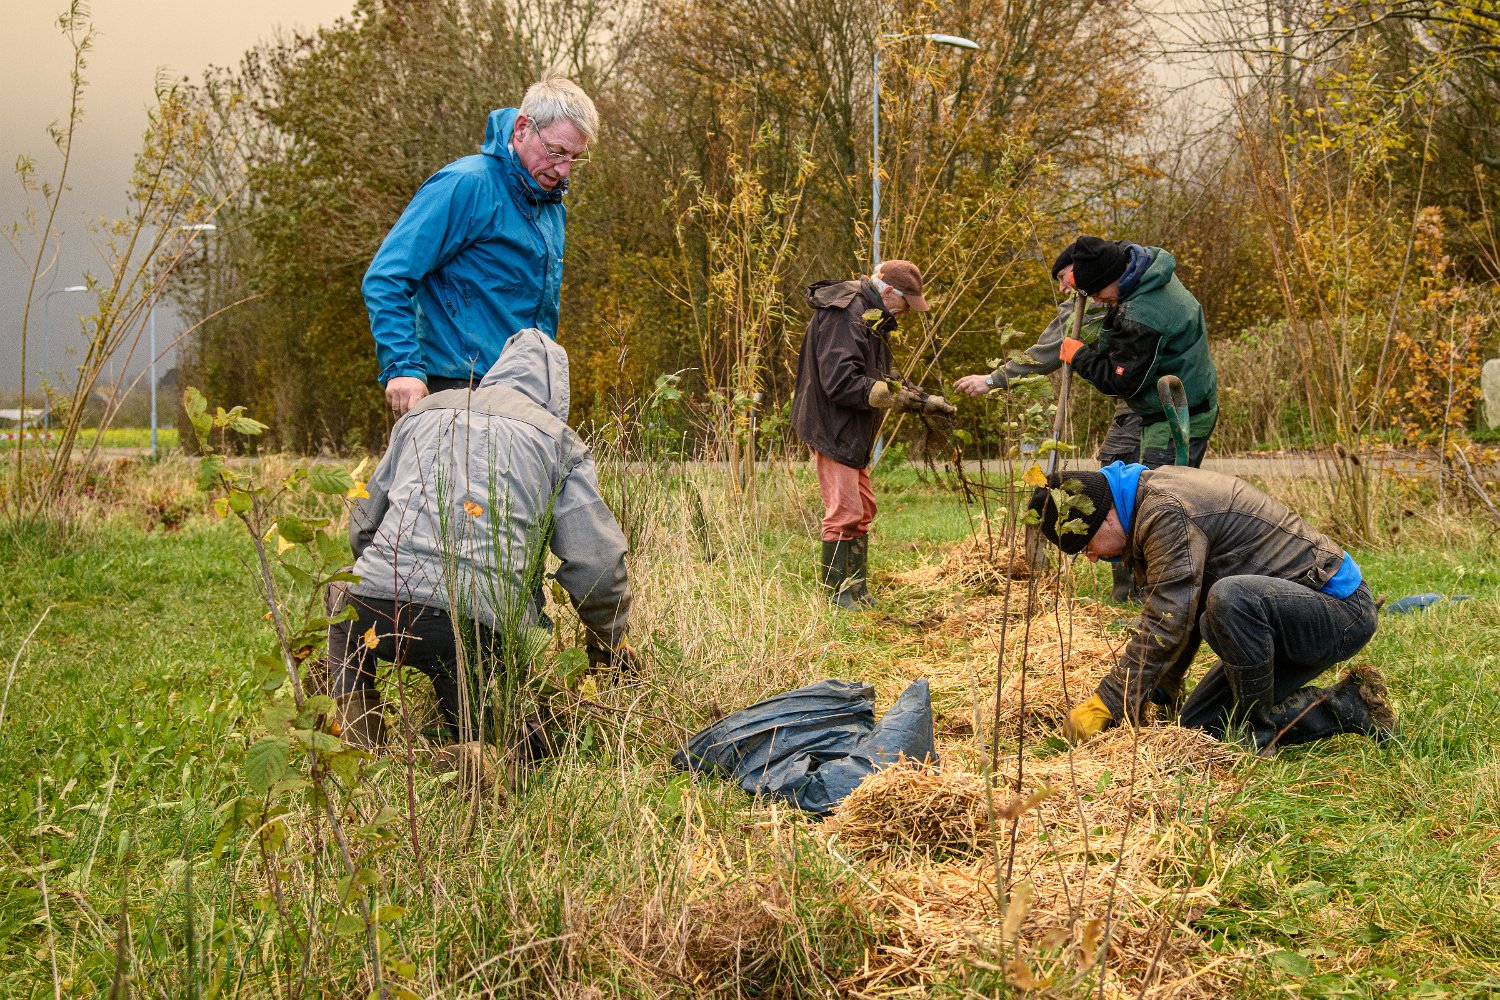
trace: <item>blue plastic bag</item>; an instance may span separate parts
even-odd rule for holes
[[[1446,595],[1438,593],[1424,593],[1406,597],[1387,603],[1382,610],[1386,613],[1398,615],[1424,609],[1445,600],[1456,602],[1471,600],[1471,595]]]
[[[869,684],[831,679],[775,696],[728,715],[691,737],[672,759],[674,768],[736,779],[746,792],[780,798],[819,815],[828,813],[867,776],[901,758],[937,764],[929,683],[922,678],[909,686],[877,725],[874,713],[874,688]]]

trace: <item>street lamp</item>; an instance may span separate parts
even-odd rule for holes
[[[85,285],[74,285],[48,291],[43,297],[43,312],[44,354],[50,357],[50,299],[53,295],[68,293],[86,293],[89,288]],[[43,370],[43,402],[42,411],[44,435],[50,430],[50,407],[45,382],[45,370]],[[24,423],[24,413],[22,417]]]
[[[881,264],[880,247],[880,186],[879,123],[880,55],[882,48],[908,40],[919,38],[935,44],[968,50],[979,50],[981,45],[967,38],[943,33],[915,33],[901,36],[889,35],[876,41],[873,60],[873,145],[872,168],[872,271]]]
[[[149,351],[150,357],[149,378],[151,459],[155,460],[159,458],[158,435],[158,407],[157,402],[158,388],[157,368],[156,311],[157,292],[154,288],[149,315]],[[218,226],[210,223],[177,226],[178,231],[190,233],[216,233]]]

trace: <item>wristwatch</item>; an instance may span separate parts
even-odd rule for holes
[[[985,376],[984,382],[987,387],[991,389],[995,388],[993,373]]]

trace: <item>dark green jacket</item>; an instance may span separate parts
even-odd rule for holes
[[[1107,312],[1097,343],[1078,349],[1073,360],[1073,370],[1105,394],[1124,400],[1148,425],[1165,419],[1157,393],[1157,382],[1163,375],[1176,375],[1183,381],[1191,413],[1198,414],[1217,408],[1217,375],[1208,348],[1203,308],[1175,276],[1175,259],[1165,249],[1150,247],[1154,259],[1130,295]]]

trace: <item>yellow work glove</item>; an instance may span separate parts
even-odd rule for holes
[[[1072,709],[1064,726],[1065,735],[1074,742],[1081,742],[1096,735],[1114,720],[1112,715],[1099,696],[1095,696]]]

